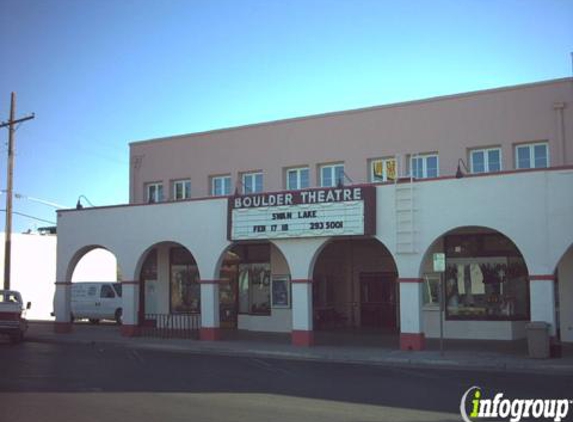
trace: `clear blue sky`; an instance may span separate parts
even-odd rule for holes
[[[573,48],[573,0],[442,0],[422,1],[347,0],[231,0],[227,1],[161,0],[0,0],[0,121],[8,118],[10,91],[18,95],[18,116],[35,111],[36,119],[20,126],[17,132],[15,192],[73,207],[81,193],[97,205],[126,203],[128,199],[128,145],[131,141],[434,96],[572,76],[571,55]],[[55,222],[54,209],[25,199],[15,199],[15,210]],[[5,189],[6,129],[0,131],[0,186]],[[14,230],[21,231],[43,223],[15,215]],[[5,196],[0,194],[0,208],[4,208]],[[3,214],[0,218],[0,232],[3,228]]]

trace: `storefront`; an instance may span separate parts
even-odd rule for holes
[[[571,93],[571,79],[519,87],[281,122],[277,122],[131,144],[130,205],[58,211],[58,259],[56,291],[56,330],[70,331],[69,304],[71,275],[82,254],[97,246],[113,252],[123,272],[123,334],[136,336],[142,327],[157,324],[157,315],[176,315],[198,323],[203,340],[217,340],[222,329],[291,333],[294,345],[312,346],[315,331],[357,329],[399,334],[401,349],[418,350],[424,348],[426,338],[437,338],[442,317],[446,339],[509,340],[524,338],[528,321],[548,322],[551,336],[573,343],[573,148],[566,133],[573,133],[569,108],[564,106]],[[435,253],[445,253],[445,272],[434,272],[432,258]],[[503,122],[498,118],[510,109],[522,126]],[[471,163],[468,174],[455,170],[462,156]],[[445,284],[443,315],[438,305],[440,280]],[[174,195],[162,199],[163,185],[171,187]],[[401,139],[401,144],[379,141]]]

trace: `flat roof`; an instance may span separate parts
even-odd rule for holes
[[[129,142],[130,146],[173,140],[183,138],[196,137],[232,131],[289,123],[314,119],[318,119],[367,112],[384,109],[416,105],[427,103],[481,95],[505,91],[516,90],[533,87],[568,82],[573,82],[573,77],[562,78],[535,82],[523,84],[500,87],[439,96],[388,104],[338,111],[317,114],[248,124],[230,127],[169,136]]]

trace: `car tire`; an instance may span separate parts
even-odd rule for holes
[[[90,317],[89,322],[94,325],[95,325],[99,324],[100,320],[99,319],[91,318]]]
[[[118,308],[115,313],[115,320],[117,325],[122,325],[122,309],[120,308]]]

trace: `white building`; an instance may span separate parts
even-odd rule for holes
[[[445,337],[450,338],[510,340],[524,338],[527,321],[547,321],[552,337],[573,343],[573,82],[572,78],[539,83],[140,142],[131,143],[130,205],[59,211],[56,331],[69,332],[69,300],[73,269],[85,253],[99,246],[114,253],[124,276],[124,335],[137,335],[141,326],[154,323],[154,315],[200,315],[202,339],[217,340],[221,328],[292,333],[293,344],[312,346],[315,331],[370,327],[399,333],[401,349],[422,349],[426,337],[437,337],[440,315],[437,304],[440,274],[431,265],[435,252],[445,254]]]

